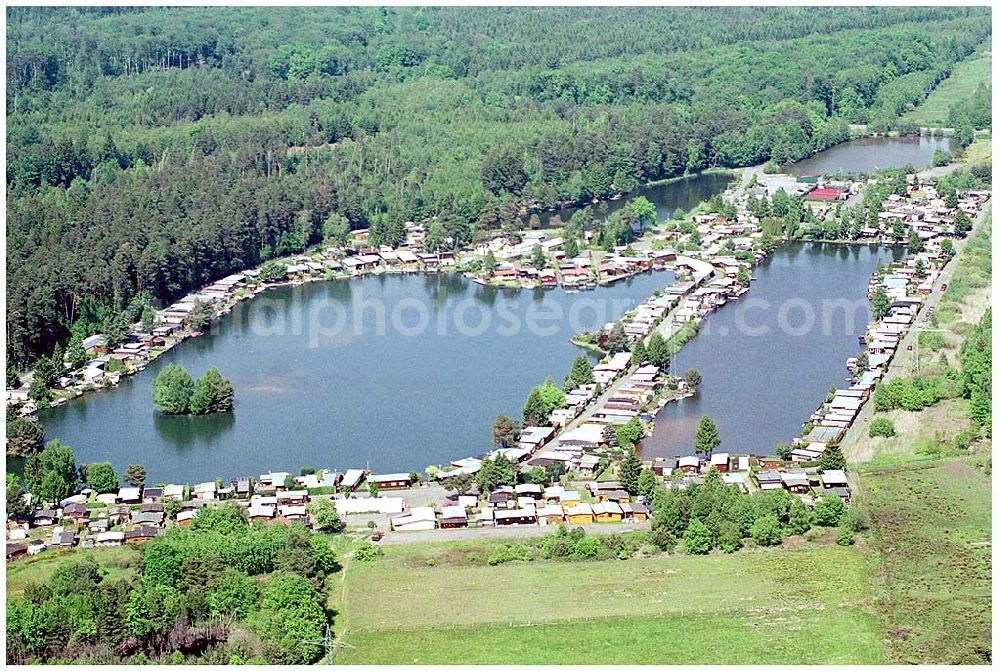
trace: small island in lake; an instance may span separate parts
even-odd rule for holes
[[[153,400],[156,408],[168,415],[189,414],[200,415],[232,411],[234,397],[232,385],[229,380],[224,379],[216,368],[211,368],[196,382],[184,368],[175,364],[168,364],[158,375],[153,384]]]

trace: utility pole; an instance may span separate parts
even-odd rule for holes
[[[328,624],[325,630],[323,639],[306,641],[307,644],[319,646],[324,649],[323,663],[330,665],[334,664],[336,656],[340,649],[346,648],[355,649],[355,646],[348,644],[333,636],[331,628]]]

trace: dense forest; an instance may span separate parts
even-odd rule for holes
[[[431,239],[440,245],[465,243],[478,231],[512,222],[528,208],[608,196],[645,182],[713,167],[792,161],[846,139],[850,122],[889,128],[991,34],[989,8],[400,8],[124,8],[9,8],[8,13],[7,114],[7,360],[22,368],[72,337],[78,339],[138,314],[147,301],[171,299],[209,280],[321,241],[325,222],[344,217],[356,228],[432,218]]]

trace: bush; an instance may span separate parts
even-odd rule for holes
[[[750,526],[750,535],[760,546],[771,546],[780,544],[782,540],[781,527],[777,517],[771,513],[760,517]]]
[[[582,559],[591,559],[595,558],[600,554],[602,547],[600,540],[594,536],[586,536],[577,542],[573,553],[575,557]]]
[[[531,561],[533,557],[531,550],[526,546],[522,544],[514,544],[512,545],[504,545],[494,550],[489,556],[487,560],[488,564],[492,566],[513,561]]]
[[[869,521],[866,513],[855,504],[855,505],[847,509],[841,517],[841,526],[849,529],[856,534],[863,531],[869,527]]]
[[[354,559],[360,562],[373,562],[378,560],[383,554],[381,547],[376,546],[368,539],[363,539],[356,542],[354,546]]]
[[[836,539],[837,544],[843,546],[848,546],[854,543],[853,542],[854,532],[850,529],[846,527],[841,527],[838,531]]]
[[[743,545],[742,535],[738,525],[733,522],[727,521],[721,524],[719,532],[718,545],[721,550],[726,553],[732,553],[740,549]]]
[[[661,525],[652,530],[650,537],[650,541],[663,552],[672,552],[675,550],[678,540],[666,525]]]
[[[803,538],[808,542],[816,542],[820,540],[826,536],[826,530],[822,528],[814,527],[811,528],[803,534]]]
[[[826,495],[817,502],[814,509],[814,520],[816,524],[820,526],[833,527],[840,525],[841,519],[845,512],[845,506],[842,500],[836,495]]]
[[[888,418],[881,417],[871,421],[869,428],[869,437],[891,437],[895,435],[894,423]]]
[[[642,555],[647,556],[654,556],[660,553],[660,548],[656,545],[651,543],[647,543],[639,546],[639,551]]]
[[[952,162],[952,155],[948,152],[940,149],[936,149],[933,154],[932,160],[935,167],[946,166]]]
[[[940,400],[940,396],[936,382],[932,379],[921,377],[910,377],[908,378],[897,378],[884,385],[880,383],[876,385],[874,397],[875,410],[879,412],[885,412],[893,409],[900,408],[911,411],[917,411],[934,404]]]

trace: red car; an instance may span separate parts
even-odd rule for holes
[[[944,292],[947,290],[947,284],[942,284],[939,291]]]

